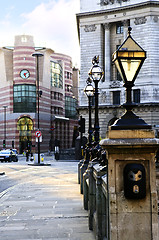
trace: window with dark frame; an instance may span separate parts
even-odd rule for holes
[[[133,92],[133,102],[138,103],[140,103],[140,89],[134,89]]]
[[[70,75],[68,71],[67,73],[67,78],[68,80]]]
[[[19,112],[23,113],[36,112],[36,87],[35,85],[27,84],[16,84],[18,85],[14,85],[13,90],[13,112],[15,113],[19,113]]]
[[[116,34],[123,34],[123,23],[121,22],[117,22],[116,27]]]
[[[76,119],[77,117],[77,110],[76,112],[77,104],[77,100],[74,98],[69,96],[65,96],[65,117],[72,118],[72,119]]]
[[[113,91],[113,105],[120,105],[120,91]]]

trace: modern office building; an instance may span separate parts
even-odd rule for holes
[[[103,69],[105,74],[104,81],[99,83],[99,113],[100,133],[102,138],[105,138],[109,126],[117,119],[121,116],[124,110],[119,106],[125,102],[125,89],[115,66],[112,62],[112,55],[127,37],[128,26],[132,27],[131,35],[135,40],[147,53],[147,57],[135,82],[135,86],[133,87],[132,98],[138,105],[134,108],[134,112],[141,117],[156,130],[156,136],[158,136],[159,128],[159,53],[159,1],[129,0],[80,0],[80,12],[77,16],[77,20],[80,44],[81,58],[79,94],[79,113],[88,120],[87,100],[83,92],[88,76],[88,72],[92,65],[92,59],[95,55],[99,55],[100,65]]]
[[[37,86],[37,65],[36,58],[31,55],[36,52],[40,52],[44,55],[39,58],[39,62],[38,66],[39,70],[39,129],[42,133],[41,142],[41,151],[53,150],[55,144],[55,140],[60,144],[60,148],[63,149],[72,147],[74,130],[78,124],[77,123],[77,119],[76,106],[77,102],[73,95],[72,89],[73,85],[72,77],[73,75],[73,69],[71,57],[63,54],[56,53],[51,49],[34,47],[33,36],[24,35],[15,37],[15,42],[13,47],[2,47],[0,50],[0,63],[1,61],[0,71],[0,142],[5,144],[7,148],[13,147],[18,149],[21,154],[24,150],[24,149],[32,147],[32,151],[36,151],[37,141],[35,134],[38,129],[37,122],[38,117],[37,104],[38,97]]]

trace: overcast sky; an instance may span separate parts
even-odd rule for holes
[[[35,46],[41,46],[51,48],[56,52],[63,53],[72,56],[74,66],[79,66],[79,46],[77,30],[76,19],[75,13],[79,13],[79,4],[80,0],[0,0],[1,5],[0,10],[0,47],[7,46],[14,46],[14,35],[20,35],[25,34],[32,35],[34,38]]]

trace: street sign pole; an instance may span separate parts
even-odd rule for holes
[[[35,134],[38,139],[38,164],[40,164],[40,143],[41,131],[38,130],[38,132],[37,130]]]

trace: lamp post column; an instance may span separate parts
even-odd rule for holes
[[[94,94],[95,98],[95,117],[94,132],[95,132],[94,134],[95,142],[94,140],[95,145],[98,145],[99,141],[99,131],[100,129],[99,124],[98,109],[98,81],[94,81],[95,86],[95,90]]]
[[[135,85],[131,83],[132,84],[124,84],[124,87],[126,87],[126,103],[122,105],[128,110],[132,110],[132,109],[135,105],[136,104],[132,102],[132,95],[131,97],[132,93],[132,87]]]
[[[37,88],[38,102],[38,110],[37,108],[38,112],[38,130],[40,130],[39,114],[39,97],[40,93],[39,88],[39,57],[42,57],[43,55],[43,54],[39,52],[36,52],[31,55],[35,57],[36,57],[36,63],[37,77]],[[40,140],[38,136],[38,164],[40,164]]]
[[[89,120],[88,135],[88,141],[86,153],[86,161],[90,162],[89,161],[90,159],[90,155],[92,146],[92,132],[93,134],[92,127],[91,111],[92,109],[92,98],[94,95],[94,88],[91,84],[91,81],[89,77],[86,82],[87,82],[87,85],[84,90],[85,93],[88,98],[88,102],[89,116]]]
[[[92,132],[93,134],[92,127],[92,121],[91,117],[92,105],[92,97],[90,96],[88,97],[89,107],[89,128],[88,132],[89,144],[89,150],[91,148],[92,144]]]
[[[95,90],[94,94],[95,98],[95,117],[94,132],[95,132],[94,136],[95,138],[94,145],[98,145],[99,143],[99,131],[100,127],[99,126],[98,109],[98,85],[99,81],[103,79],[104,73],[101,67],[98,65],[99,61],[99,56],[95,56],[92,60],[92,63],[93,65],[89,72],[89,75],[90,77],[93,81],[95,86]]]
[[[40,129],[39,116],[39,100],[40,102],[39,95],[39,57],[37,54],[37,86],[38,100],[38,131]],[[40,164],[40,139],[38,136],[38,164]]]

